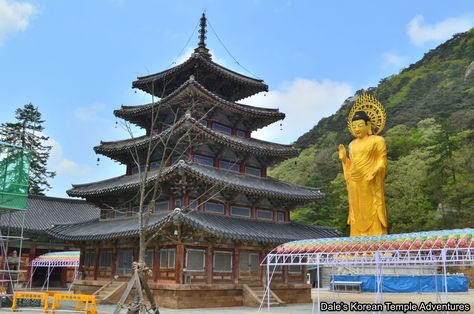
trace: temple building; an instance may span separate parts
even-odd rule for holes
[[[255,303],[264,284],[264,269],[259,266],[266,253],[279,244],[293,240],[340,236],[335,229],[291,222],[290,211],[300,205],[323,198],[324,194],[318,189],[286,183],[267,176],[267,168],[299,153],[292,146],[273,143],[252,138],[252,132],[286,117],[277,109],[262,108],[241,104],[239,100],[268,90],[268,86],[261,80],[242,75],[213,62],[205,41],[206,18],[202,15],[199,44],[189,59],[183,63],[162,72],[142,77],[133,82],[133,86],[154,96],[159,101],[137,106],[126,106],[114,111],[115,116],[144,129],[145,135],[124,140],[102,143],[93,150],[126,166],[126,174],[94,183],[77,184],[67,191],[69,196],[82,198],[102,209],[100,218],[82,223],[56,226],[48,231],[53,237],[70,242],[81,251],[81,280],[76,280],[75,291],[91,293],[101,288],[98,299],[117,300],[131,274],[131,264],[138,259],[139,235],[140,189],[145,187],[146,191],[158,190],[146,195],[144,208],[153,210],[146,228],[147,235],[153,235],[146,252],[146,264],[152,268],[153,275],[149,282],[161,306],[176,308],[232,306]],[[272,295],[278,302],[310,302],[310,289],[306,282],[306,268],[297,266],[278,268],[273,276]],[[119,278],[111,282],[115,275]]]
[[[67,241],[56,238],[49,234],[50,229],[63,224],[84,223],[90,221],[96,221],[100,216],[100,209],[83,200],[35,195],[28,195],[26,210],[12,211],[0,206],[0,227],[3,239],[4,250],[0,251],[0,264],[3,270],[11,268],[19,271],[18,285],[25,287],[30,279],[31,271],[30,265],[32,260],[41,255],[50,252],[67,251],[73,249],[73,245]],[[56,268],[51,271],[49,287],[54,288],[65,288],[67,284],[73,282],[74,276],[73,269]],[[39,267],[32,276],[32,287],[37,288],[43,285],[47,269]],[[0,275],[0,286],[6,287],[9,277],[3,271]],[[6,258],[10,260],[7,267],[3,251],[8,253]],[[13,257],[18,256],[19,260]]]

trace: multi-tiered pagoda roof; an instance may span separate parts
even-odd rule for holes
[[[170,218],[219,237],[260,242],[281,242],[309,237],[313,238],[337,236],[337,230],[297,224],[290,221],[288,212],[297,206],[312,201],[321,199],[325,196],[319,189],[295,185],[266,176],[267,167],[297,155],[299,151],[291,146],[251,138],[251,132],[285,118],[284,114],[277,109],[263,108],[241,104],[236,101],[269,90],[263,80],[248,77],[216,64],[205,45],[202,28],[199,46],[187,61],[170,69],[148,76],[138,77],[133,86],[159,98],[157,102],[135,106],[124,106],[113,112],[116,116],[145,129],[146,135],[117,141],[103,141],[93,149],[97,152],[127,166],[126,174],[101,181],[84,184],[76,184],[67,192],[69,196],[82,197],[104,209],[103,219],[74,226],[62,226],[55,229],[52,234],[66,240],[106,239],[137,236],[136,210],[137,202],[136,195],[141,186],[151,188],[158,183],[161,188],[160,199],[146,200],[155,203],[169,203],[168,211],[157,210],[150,221],[150,230],[161,228],[168,223]],[[207,202],[225,203],[225,209],[221,213],[205,209]],[[248,216],[242,217],[242,212],[234,217],[230,208],[248,209]],[[119,221],[109,214],[110,209],[121,212]],[[177,214],[172,211],[176,206],[184,209]],[[259,219],[258,211],[265,212],[266,218]]]

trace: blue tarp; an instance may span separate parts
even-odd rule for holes
[[[441,292],[445,290],[444,285],[444,280],[442,276],[437,276],[437,288],[434,276],[382,276],[382,291],[385,292],[401,293],[416,292],[436,292],[436,289]],[[362,282],[362,291],[367,292],[376,292],[376,277],[373,275],[335,275],[333,281],[358,281]],[[468,276],[448,275],[447,280],[448,292],[468,292]]]

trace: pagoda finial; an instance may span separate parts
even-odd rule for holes
[[[195,52],[200,54],[208,58],[211,58],[211,55],[206,47],[205,39],[207,38],[205,34],[207,33],[206,27],[207,25],[207,20],[205,14],[205,12],[203,12],[200,20],[199,41],[198,46],[195,50]]]

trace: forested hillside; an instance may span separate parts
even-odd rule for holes
[[[385,188],[390,233],[409,232],[434,229],[474,227],[474,29],[468,32],[459,34],[426,54],[421,60],[395,75],[382,79],[377,86],[366,91],[380,100],[387,110],[387,125],[381,135],[386,139],[388,153],[388,166]],[[357,95],[363,91],[358,91],[355,96],[348,99],[334,115],[323,119],[311,130],[299,138],[295,145],[303,150],[298,157],[285,161],[270,171],[271,176],[300,184],[321,188],[327,194],[324,201],[312,203],[293,212],[292,219],[304,222],[336,227],[347,235],[347,196],[337,151],[338,143],[348,144],[352,138],[346,126],[347,116]]]

